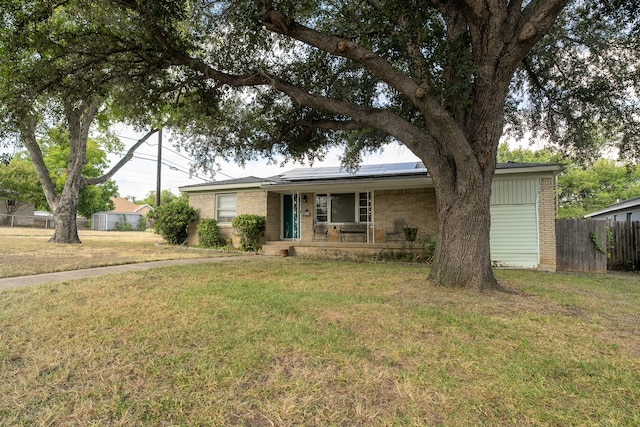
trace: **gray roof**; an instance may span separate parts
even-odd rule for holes
[[[247,177],[180,187],[181,191],[197,190],[199,188],[224,187],[228,188],[233,185],[250,184],[286,185],[306,182],[310,183],[329,182],[343,180],[362,180],[371,179],[380,180],[419,177],[428,177],[427,169],[422,162],[404,162],[387,164],[363,165],[354,171],[346,169],[340,166],[296,168],[268,178]],[[559,171],[559,166],[555,164],[539,163],[519,163],[509,162],[496,165],[498,170],[518,169],[537,168],[543,167]]]
[[[636,196],[636,197],[624,200],[620,202],[613,204],[606,208],[584,216],[586,218],[592,217],[596,216],[615,212],[630,209],[636,207],[640,207],[640,196]]]
[[[196,184],[185,186],[180,187],[180,189],[195,189],[199,187],[208,187],[214,185],[222,185],[226,186],[242,184],[251,184],[255,183],[257,184],[271,181],[270,179],[254,177],[255,176],[247,176],[249,177],[235,178],[226,180],[218,181],[214,181],[201,184]]]
[[[307,168],[299,168],[291,170],[270,178],[271,181],[282,182],[308,181],[352,178],[370,178],[374,177],[379,178],[418,175],[428,175],[427,167],[421,162],[407,162],[400,163],[369,165],[364,165],[354,171],[350,171],[339,166],[333,167]],[[559,166],[555,164],[539,163],[523,163],[508,162],[497,164],[497,170],[514,169],[521,169],[545,166],[553,167]]]

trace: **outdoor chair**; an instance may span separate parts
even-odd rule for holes
[[[406,227],[406,223],[404,219],[395,219],[394,222],[394,229],[386,233],[386,237],[388,241],[401,241],[405,240],[404,234],[404,230]]]
[[[326,241],[328,238],[328,228],[326,224],[314,224],[312,241]]]

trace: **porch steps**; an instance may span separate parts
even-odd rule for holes
[[[283,256],[282,251],[287,250],[289,256],[293,256],[293,247],[291,242],[283,241],[269,241],[264,244],[258,254],[269,256]]]

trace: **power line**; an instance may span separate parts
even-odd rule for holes
[[[169,167],[169,169],[177,171],[188,175],[191,177],[195,177],[205,182],[209,182],[209,180],[189,171],[182,169],[179,169],[183,167],[173,162],[167,162],[166,160],[162,160],[161,163],[163,165]],[[136,159],[150,161],[155,163],[157,159],[153,158],[146,158],[135,155],[132,157]]]
[[[184,155],[165,146],[161,148],[170,152],[192,163],[195,163],[194,159],[191,158]],[[235,179],[235,177],[225,173],[221,171],[216,171],[216,174],[220,174],[226,177],[231,179]],[[116,136],[127,139],[137,141],[140,140],[135,138],[125,136],[117,135]],[[149,146],[155,146],[158,144],[156,143],[150,143],[148,140],[144,143]]]

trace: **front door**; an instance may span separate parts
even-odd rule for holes
[[[283,195],[282,200],[282,238],[285,239],[293,239],[291,240],[299,239],[299,202],[298,204],[299,197],[298,193],[291,195]]]

